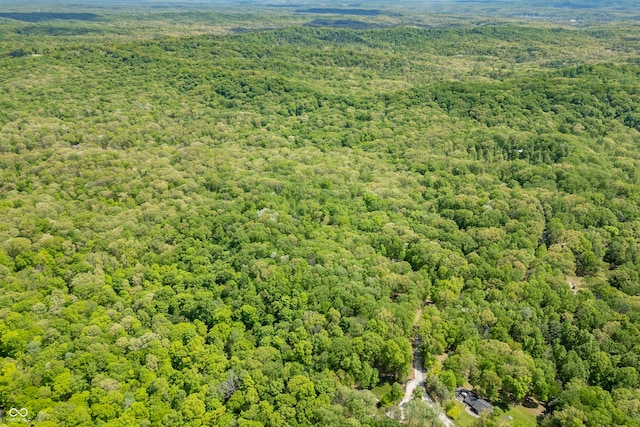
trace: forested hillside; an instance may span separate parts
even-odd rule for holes
[[[127,41],[65,33],[61,42],[46,24],[11,24],[16,32],[0,39],[0,406],[9,425],[24,425],[7,416],[8,408],[26,408],[37,426],[399,426],[393,416],[413,359],[412,341],[417,335],[428,372],[427,391],[452,414],[455,387],[468,386],[498,407],[491,415],[476,420],[477,425],[639,426],[640,418],[640,33],[632,26],[571,29],[507,25],[427,29],[404,27],[363,30],[297,27],[229,35],[167,36]],[[503,415],[515,405],[529,402],[546,407],[538,418],[510,420]],[[408,418],[410,425],[431,425],[432,419]]]

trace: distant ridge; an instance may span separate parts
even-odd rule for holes
[[[27,22],[39,22],[51,20],[69,20],[92,21],[96,21],[100,19],[100,16],[92,13],[70,13],[42,12],[9,12],[5,13],[0,13],[0,17]]]
[[[307,9],[300,9],[295,11],[299,13],[324,14],[340,14],[349,15],[372,16],[376,16],[382,14],[381,10],[372,9],[353,9],[331,8],[311,8]]]

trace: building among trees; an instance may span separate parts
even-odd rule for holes
[[[465,397],[463,401],[466,405],[468,405],[473,412],[479,415],[485,412],[489,412],[493,411],[493,406],[485,400],[477,397],[473,394],[469,393]]]

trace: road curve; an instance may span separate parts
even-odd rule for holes
[[[424,387],[426,376],[426,370],[424,367],[421,353],[418,348],[419,341],[415,340],[413,345],[414,349],[414,354],[412,366],[413,370],[412,378],[406,383],[404,396],[399,405],[401,410],[401,420],[405,420],[404,407],[405,405],[412,400],[414,390],[418,387]],[[438,416],[439,421],[446,427],[455,427],[455,425],[451,419],[449,419],[439,406],[435,404],[433,400],[425,393],[421,399],[425,401],[432,407]],[[421,316],[422,310],[420,309],[416,315],[415,323],[417,324]]]

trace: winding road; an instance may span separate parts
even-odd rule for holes
[[[405,404],[412,400],[414,390],[419,386],[424,387],[424,382],[426,378],[426,371],[423,366],[421,353],[414,347],[417,347],[415,343],[414,345],[413,373],[412,379],[411,379],[406,383],[405,390],[405,394],[400,404],[401,408],[403,408]]]
[[[406,383],[404,396],[399,405],[401,410],[401,420],[404,420],[405,416],[404,411],[404,406],[412,400],[414,390],[418,387],[424,387],[427,372],[423,365],[422,356],[418,348],[419,341],[417,339],[413,344],[414,356],[412,365],[413,367],[413,373],[412,378]],[[421,399],[427,402],[433,408],[442,424],[447,427],[455,427],[455,424],[450,420],[442,410],[439,405],[436,405],[432,399],[425,393]],[[416,326],[422,315],[422,308],[416,314],[414,322]]]

